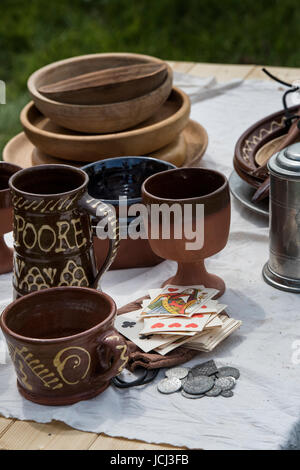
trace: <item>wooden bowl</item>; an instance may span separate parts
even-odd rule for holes
[[[183,166],[186,160],[187,150],[187,145],[185,137],[187,125],[186,127],[179,135],[176,139],[166,146],[148,155],[149,156],[172,163],[177,167]],[[70,164],[74,166],[80,167],[85,164],[82,162],[69,161],[50,156],[44,153],[38,148],[33,146],[32,155],[32,161],[34,165],[43,164]]]
[[[166,63],[156,63],[139,64],[105,69],[83,74],[64,80],[40,87],[38,91],[51,100],[72,104],[87,105],[109,104],[117,102],[126,101],[148,94],[160,86],[165,80],[168,74],[168,67]]]
[[[36,107],[33,102],[28,103],[22,111],[20,117],[25,132],[30,141],[38,148],[49,155],[67,160],[86,162],[91,162],[110,157],[132,155],[145,155],[155,151],[169,144],[175,139],[188,123],[190,111],[190,102],[188,97],[181,89],[173,88],[169,97],[156,113],[148,120],[127,131],[118,133],[101,135],[91,135],[81,134],[58,126],[42,114]]]
[[[177,137],[176,139],[177,143],[170,153],[170,149],[174,146],[174,141],[159,151],[148,154],[154,158],[158,158],[172,163],[178,166],[187,166],[185,167],[199,166],[201,160],[206,150],[208,143],[208,136],[206,130],[197,122],[190,120],[179,136],[179,142]],[[27,168],[42,164],[70,164],[79,167],[83,166],[84,162],[77,162],[60,159],[47,155],[35,147],[29,140],[24,132],[21,132],[8,141],[3,150],[3,160],[9,163],[13,163],[18,165],[22,168]],[[182,140],[184,141],[182,146]]]
[[[274,142],[277,144],[284,138],[288,130],[285,125],[285,115],[283,110],[280,111],[267,116],[254,124],[243,133],[236,143],[234,157],[234,167],[240,177],[253,187],[258,188],[265,177],[264,175],[258,176],[252,173],[263,164],[271,154],[275,147]],[[293,113],[297,110],[299,106],[290,107],[289,112]]]
[[[58,81],[64,80],[77,75],[104,69],[151,62],[164,63],[159,59],[145,55],[122,53],[112,53],[108,54],[94,54],[75,57],[52,63],[34,72],[28,79],[27,86],[34,102],[39,111],[58,125],[75,131],[89,133],[105,133],[116,132],[130,128],[148,119],[165,101],[168,97],[172,88],[173,74],[172,70],[168,65],[168,75],[161,85],[151,92],[131,100],[114,103],[98,105],[83,105],[69,104],[49,99],[38,91],[42,87]]]

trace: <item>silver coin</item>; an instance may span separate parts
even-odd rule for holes
[[[214,361],[212,360],[210,360],[203,363],[197,365],[192,368],[190,372],[194,377],[201,375],[210,376],[218,372],[218,370]]]
[[[192,394],[203,394],[213,388],[214,384],[214,379],[210,377],[206,376],[199,376],[191,378],[190,378],[183,384],[183,388],[185,392]]]
[[[181,392],[182,396],[186,397],[184,398],[195,399],[202,398],[206,395],[204,394],[190,394],[186,392],[183,389]]]
[[[157,388],[160,392],[166,394],[170,394],[176,392],[181,389],[182,385],[181,380],[175,377],[171,377],[173,378],[167,378],[162,380],[158,383]]]
[[[181,380],[182,385],[188,380],[188,376],[182,379]]]
[[[231,367],[229,367],[225,366],[227,367],[222,367],[218,369],[217,376],[220,377],[232,377],[236,379],[236,380],[240,377],[240,373],[238,369]]]
[[[166,377],[170,378],[174,377],[179,379],[183,379],[188,376],[189,370],[188,368],[180,367],[173,367],[175,368],[168,369],[165,373]]]
[[[220,377],[215,380],[215,385],[220,387],[222,390],[223,391],[231,390],[235,385],[235,379],[232,377]]]
[[[231,391],[233,390],[225,390],[221,392],[221,396],[228,398],[229,397],[231,397],[235,394]]]
[[[222,390],[222,388],[220,386],[216,385],[214,385],[212,389],[205,393],[206,396],[211,397],[215,397],[221,394]]]

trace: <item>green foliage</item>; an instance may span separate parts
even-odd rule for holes
[[[251,63],[300,67],[299,41],[300,37],[300,4],[293,0],[112,0],[0,0],[0,79],[5,80],[7,85],[7,105],[0,107],[0,150],[9,138],[20,130],[19,113],[24,104],[29,98],[26,89],[27,78],[36,69],[48,63],[67,57],[94,52],[125,51],[144,53],[172,60],[185,60],[201,62],[238,63]]]

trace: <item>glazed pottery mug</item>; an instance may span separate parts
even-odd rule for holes
[[[24,296],[16,300],[5,309],[1,317],[1,325],[17,375],[17,383],[19,391],[28,400],[45,405],[67,405],[96,396],[108,387],[110,379],[122,371],[128,360],[126,340],[114,329],[114,321],[117,307],[111,297],[94,289],[75,287],[60,287],[47,289]]]
[[[228,240],[230,223],[230,197],[227,179],[222,173],[204,168],[179,168],[150,176],[142,185],[142,199],[149,213],[155,205],[171,209],[174,203],[182,216],[176,217],[170,212],[170,237],[166,238],[162,228],[162,217],[156,220],[148,216],[148,236],[151,247],[157,255],[169,260],[174,260],[178,262],[178,267],[176,275],[163,284],[184,285],[188,286],[195,285],[203,285],[208,288],[215,288],[219,290],[218,297],[225,292],[225,283],[221,278],[206,271],[204,260],[209,257],[221,251],[225,246]],[[202,236],[202,246],[188,247],[192,239],[186,236],[186,221],[185,212],[187,205],[191,210],[190,214],[191,232]],[[174,227],[181,228],[181,236],[176,237]],[[197,205],[204,207],[204,213],[197,213]],[[158,235],[152,236],[153,230]]]
[[[6,245],[4,238],[4,234],[12,231],[13,225],[13,214],[11,196],[8,183],[11,176],[17,172],[22,169],[19,166],[12,164],[4,162],[0,162],[0,274],[6,273],[12,271],[13,265],[13,250]]]
[[[88,176],[83,170],[66,165],[59,164],[55,165],[42,165],[22,170],[12,176],[9,182],[12,194],[12,200],[14,211],[14,271],[13,284],[15,298],[31,292],[53,287],[66,286],[93,287],[97,288],[101,275],[106,271],[115,258],[119,241],[119,237],[116,217],[110,211],[107,205],[87,194]],[[105,217],[110,227],[109,250],[101,269],[97,272],[92,240],[92,234],[90,216],[94,216],[99,220]]]

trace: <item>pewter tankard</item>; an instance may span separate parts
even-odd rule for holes
[[[300,293],[300,143],[296,143],[284,149],[271,157],[268,164],[270,176],[270,230],[269,253],[269,261],[265,265],[263,269],[263,276],[266,282],[276,288],[295,293]]]

